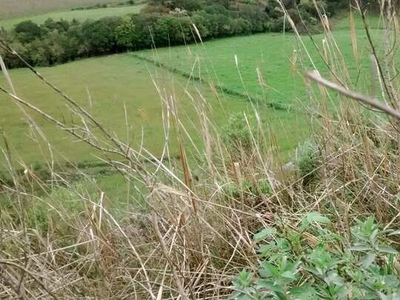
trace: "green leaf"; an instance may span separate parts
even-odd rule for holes
[[[307,214],[306,218],[309,223],[314,223],[329,224],[330,222],[330,220],[326,217],[322,216],[320,213],[316,212],[311,212]]]
[[[314,299],[318,299],[317,296],[315,289],[310,286],[306,285],[302,285],[304,286],[296,287],[295,287],[289,290],[289,295],[293,296],[290,298],[293,299],[300,300],[303,299],[307,299],[309,300]]]
[[[353,251],[370,251],[374,249],[368,244],[364,243],[355,243],[354,245],[348,248],[348,250]]]
[[[372,244],[375,244],[376,238],[379,232],[379,229],[375,229],[372,233],[370,237],[370,240]]]
[[[380,252],[390,254],[396,254],[394,255],[398,254],[398,251],[393,248],[389,246],[378,246],[376,250],[378,250]]]
[[[257,282],[257,288],[258,290],[263,289],[274,291],[281,291],[282,289],[273,282],[274,281],[263,279],[259,279]]]
[[[275,228],[271,227],[266,227],[268,228],[265,228],[258,233],[254,235],[253,239],[257,242],[259,242],[265,239],[265,238],[270,236],[276,234],[277,230]]]
[[[283,272],[281,276],[284,278],[294,280],[296,279],[296,275],[295,277],[296,274],[291,271],[287,271]]]
[[[263,262],[261,266],[263,267],[259,270],[259,272],[261,277],[265,278],[274,277],[276,278],[280,276],[278,269],[271,264],[267,262]]]
[[[365,256],[364,256],[360,262],[361,266],[366,269],[367,268],[375,261],[376,255],[375,253],[370,253]]]
[[[339,276],[337,272],[330,272],[327,277],[324,278],[324,281],[329,285],[333,284],[339,286],[343,286],[344,284],[344,279],[340,276]]]

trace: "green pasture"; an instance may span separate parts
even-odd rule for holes
[[[291,33],[273,33],[239,37],[235,37],[178,47],[144,51],[138,54],[141,57],[165,64],[169,67],[196,77],[200,77],[206,81],[210,81],[235,92],[242,93],[273,103],[282,103],[295,108],[302,104],[309,104],[310,99],[306,91],[302,74],[303,70],[313,70],[315,66],[321,73],[330,77],[329,71],[320,54],[326,49],[325,59],[334,61],[331,65],[336,65],[335,72],[340,73],[347,69],[352,85],[356,88],[363,84],[369,86],[370,70],[370,48],[364,35],[360,35],[362,30],[360,17],[356,17],[357,49],[359,63],[355,62],[349,26],[345,29],[345,24],[349,23],[348,18],[338,21],[338,29],[333,32],[334,40],[321,34],[313,36],[313,41],[306,35],[301,36],[302,42]],[[378,29],[371,29],[378,51],[382,44],[382,32]],[[373,18],[373,24],[378,24],[377,18]],[[261,81],[265,84],[260,84],[260,74],[263,79]]]
[[[194,107],[204,100],[210,108],[212,121],[219,125],[225,124],[230,114],[235,112],[246,111],[252,114],[252,104],[256,104],[267,127],[275,130],[281,150],[288,153],[308,136],[309,126],[305,119],[309,119],[305,112],[308,105],[319,105],[310,102],[302,76],[302,70],[316,67],[327,76],[328,71],[317,49],[322,52],[328,42],[334,49],[332,40],[323,41],[324,35],[313,35],[313,42],[305,35],[302,43],[291,33],[280,34],[262,34],[224,39],[186,46],[145,51],[88,59],[48,68],[39,68],[40,72],[91,112],[108,130],[136,148],[141,145],[156,155],[161,155],[165,140],[162,117],[163,106],[153,80],[157,83],[164,97],[173,94],[178,104],[179,116],[196,146],[200,144],[199,117]],[[49,157],[48,144],[28,124],[14,102],[4,95],[0,95],[0,126],[4,131],[9,143],[16,154],[16,159],[30,163],[40,162]],[[325,57],[336,62],[335,72],[342,72],[345,64],[353,88],[370,86],[370,51],[366,38],[357,38],[359,63],[355,63],[349,30],[344,30],[344,23],[349,20],[341,20],[333,34],[343,59],[335,51]],[[28,70],[20,69],[9,71],[18,95],[58,118],[72,123],[77,121],[60,97],[46,86]],[[57,157],[63,155],[74,162],[91,161],[97,153],[83,143],[77,143],[68,135],[34,114],[34,119],[43,130]],[[289,110],[278,110],[265,106],[264,103],[283,103]],[[178,155],[175,137],[173,133],[169,140],[172,155]],[[373,35],[379,50],[381,31],[373,29]],[[197,79],[191,80],[173,71],[178,70]],[[217,99],[209,84],[214,85],[219,94]],[[0,76],[0,84],[6,87],[6,80]],[[161,61],[169,70],[156,65]],[[126,104],[127,122],[123,111]],[[255,103],[247,98],[260,100]],[[187,146],[192,144],[187,137]],[[171,122],[171,131],[175,128]],[[232,96],[236,93],[243,96]]]
[[[80,21],[84,21],[88,19],[96,20],[105,17],[120,16],[132,13],[139,13],[141,9],[146,5],[144,4],[139,4],[141,5],[129,6],[113,7],[92,9],[80,10],[76,10],[49,12],[49,13],[37,15],[20,17],[0,20],[0,27],[3,27],[7,30],[11,29],[17,24],[23,21],[30,20],[38,24],[43,24],[49,17],[56,21],[63,19],[69,21],[76,19]]]
[[[109,130],[131,145],[137,148],[141,145],[143,136],[143,146],[156,155],[161,154],[165,140],[162,119],[163,106],[152,80],[157,82],[164,96],[175,95],[180,118],[187,128],[195,143],[200,144],[200,138],[197,132],[199,116],[193,107],[195,103],[207,102],[210,108],[211,119],[220,125],[224,124],[231,113],[243,111],[252,112],[252,107],[246,99],[225,96],[221,95],[218,101],[207,85],[196,83],[188,83],[185,79],[137,59],[128,54],[89,59],[49,68],[38,68],[40,72],[89,111]],[[3,94],[0,94],[0,126],[4,131],[16,157],[21,157],[17,160],[29,163],[40,162],[49,157],[47,143],[27,123],[23,115],[13,101]],[[19,96],[61,120],[65,120],[71,124],[78,121],[58,95],[26,69],[18,69],[9,71],[18,96]],[[294,112],[276,111],[261,105],[259,109],[265,120],[279,131],[279,141],[284,150],[293,149],[306,135],[304,120]],[[68,159],[74,162],[90,161],[97,153],[83,143],[77,143],[68,135],[35,114],[33,114],[34,119],[44,132],[50,144],[54,145],[54,155],[61,158],[61,153]],[[171,155],[178,154],[173,134],[171,134]],[[5,78],[1,76],[0,81],[1,86],[7,86]],[[124,111],[124,103],[127,109],[127,123]],[[193,97],[194,101],[190,99],[185,90]],[[171,122],[172,132],[174,127]]]
[[[8,19],[19,16],[29,16],[41,14],[53,11],[57,11],[66,10],[78,7],[84,7],[91,6],[99,4],[113,4],[123,2],[119,0],[56,0],[42,0],[38,1],[26,0],[2,0],[1,3],[0,15],[0,19]]]

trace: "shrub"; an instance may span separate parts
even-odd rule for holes
[[[307,141],[298,147],[297,152],[297,160],[298,168],[300,173],[300,177],[303,178],[303,182],[306,186],[310,182],[317,177],[317,169],[320,163],[318,154],[318,150],[313,142]]]
[[[229,150],[231,155],[237,158],[241,156],[246,153],[248,154],[252,152],[252,147],[253,143],[252,138],[252,134],[257,137],[257,134],[254,129],[248,126],[244,113],[236,113],[231,115],[226,124],[222,129],[221,136],[222,140],[226,146]]]
[[[294,228],[286,220],[274,227],[266,227],[254,236],[254,240],[258,247],[257,251],[260,262],[258,272],[256,273],[243,270],[233,282],[235,291],[231,298],[238,299],[348,299],[349,295],[353,299],[397,299],[400,295],[400,282],[396,263],[399,258],[399,254],[396,250],[385,243],[385,236],[399,234],[399,231],[393,232],[381,230],[371,217],[362,222],[358,222],[352,227],[349,242],[350,246],[346,246],[343,233],[336,233],[332,227],[329,219],[316,212],[310,212],[302,220],[298,228]]]

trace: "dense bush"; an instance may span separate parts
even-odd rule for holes
[[[386,244],[385,235],[399,235],[399,231],[393,232],[381,230],[374,221],[372,217],[363,222],[359,222],[351,229],[350,246],[343,241],[343,235],[332,230],[329,219],[316,212],[310,212],[303,219],[299,227],[294,230],[286,220],[275,227],[265,228],[253,237],[258,246],[258,255],[260,259],[260,266],[257,274],[245,270],[241,272],[234,282],[235,291],[233,299],[399,299],[400,293],[400,285],[396,263],[399,256],[397,251]]]
[[[208,0],[201,1],[189,0],[152,0],[140,15],[128,15],[124,17],[107,17],[96,21],[90,20],[81,23],[76,20],[69,22],[64,20],[56,21],[48,19],[41,26],[31,21],[25,21],[17,24],[13,30],[7,33],[3,31],[1,35],[10,44],[31,64],[41,66],[58,64],[85,57],[116,53],[123,51],[149,48],[153,46],[159,46],[178,45],[192,42],[198,38],[191,24],[195,24],[203,40],[270,31],[282,31],[284,24],[284,13],[278,3],[272,0],[265,2],[250,1]],[[298,1],[285,0],[287,12],[297,25],[308,26],[318,24],[318,11],[311,2],[306,0]],[[331,14],[345,6],[344,0],[328,0],[318,2],[322,12]],[[22,67],[21,62],[13,58],[10,54],[0,50],[0,54],[5,57],[6,64],[9,68]],[[285,30],[290,30],[288,22]]]

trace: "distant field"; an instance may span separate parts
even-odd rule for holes
[[[159,156],[161,152],[164,139],[162,127],[161,104],[150,77],[149,70],[157,80],[165,83],[167,89],[173,77],[170,73],[146,64],[128,54],[79,61],[51,68],[40,68],[39,71],[87,108],[108,128],[126,140],[126,126],[122,104],[126,103],[131,130],[132,146],[140,145],[142,129],[144,134],[144,146]],[[29,128],[15,105],[4,95],[0,93],[0,128],[4,129],[13,148],[24,160],[30,162],[41,161],[43,154],[37,150],[40,145],[45,147],[45,143],[37,143],[32,139]],[[46,87],[27,70],[19,69],[10,72],[18,94],[43,109],[54,114],[61,119],[69,120],[71,115],[55,93]],[[260,107],[263,117],[269,120],[272,126],[276,126],[280,134],[278,138],[281,145],[284,150],[292,149],[307,133],[303,125],[304,121],[294,113],[290,113]],[[76,162],[92,159],[95,152],[84,145],[71,142],[71,138],[64,133],[50,125],[38,116],[34,117],[42,127],[50,142],[70,159]],[[252,111],[249,103],[243,99],[223,97],[222,107],[207,86],[198,87],[213,109],[213,118],[219,124],[224,124],[231,112]],[[189,99],[183,92],[186,81],[175,76],[175,87],[180,109],[180,116],[187,126],[195,141],[199,141],[196,131],[198,118]],[[202,101],[193,88],[187,88],[194,96],[197,101]],[[87,90],[89,91],[94,106],[90,109]],[[0,85],[6,86],[4,78],[0,76]],[[173,155],[178,154],[177,149],[172,146]]]
[[[142,4],[141,5],[129,6],[104,8],[83,10],[65,11],[51,12],[43,14],[30,16],[18,17],[7,19],[0,20],[0,26],[2,26],[6,29],[11,29],[17,24],[23,21],[27,20],[31,20],[36,23],[40,24],[44,23],[45,19],[51,18],[56,21],[62,19],[70,21],[76,19],[83,21],[88,19],[92,19],[96,20],[104,17],[117,16],[125,15],[131,13],[138,13],[146,5]]]
[[[124,1],[118,0],[0,0],[0,19],[4,19],[9,18],[13,16],[21,16],[32,15],[74,8],[75,7],[79,7],[100,4],[119,3]]]
[[[313,66],[308,59],[306,52],[293,34],[284,34],[272,33],[240,37],[236,37],[208,42],[203,45],[193,45],[177,47],[170,49],[158,49],[156,54],[151,50],[138,53],[142,57],[166,64],[172,68],[188,73],[193,72],[193,76],[199,76],[236,92],[243,93],[258,97],[267,102],[278,102],[296,107],[301,103],[309,103],[309,97],[304,86],[304,82],[296,70],[301,69],[302,59],[305,67],[312,71]],[[344,24],[348,23],[348,19],[340,22],[340,28],[333,33],[339,48],[344,57],[344,62],[349,70],[355,86],[362,84],[371,84],[364,79],[368,79],[370,68],[370,52],[365,35],[358,39],[358,53],[360,60],[361,70],[366,71],[359,74],[359,68],[355,63],[349,30],[344,30]],[[316,67],[323,73],[328,71],[320,55],[318,55],[315,47],[307,36],[303,36],[304,43]],[[373,30],[373,35],[376,39],[376,48],[380,48],[382,36],[380,30]],[[323,50],[323,35],[315,35],[313,38],[318,48]],[[266,87],[261,87],[258,77],[257,70],[263,77]],[[338,66],[337,72],[340,72],[341,60],[332,56]],[[361,24],[357,22],[357,31],[362,30]],[[294,61],[297,65],[295,70],[293,65]]]

